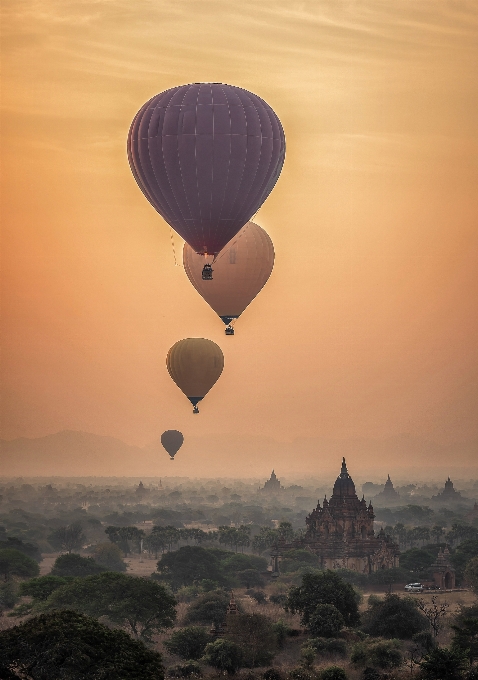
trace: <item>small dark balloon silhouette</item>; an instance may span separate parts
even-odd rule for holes
[[[176,430],[166,430],[161,436],[161,442],[163,446],[169,455],[171,460],[174,460],[174,457],[183,444],[184,438],[182,433]]]

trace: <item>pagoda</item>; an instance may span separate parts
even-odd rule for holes
[[[272,550],[277,555],[280,569],[280,556],[286,551],[292,549],[305,549],[317,555],[321,568],[336,569],[344,568],[364,573],[369,573],[399,566],[399,547],[382,530],[375,537],[374,526],[374,512],[371,502],[367,505],[364,496],[360,501],[357,496],[354,483],[347,469],[345,458],[343,458],[341,470],[334,485],[332,495],[328,501],[326,496],[321,507],[319,500],[316,507],[306,518],[306,532],[304,537],[287,544],[279,542]]]
[[[454,488],[453,482],[451,480],[449,476],[446,482],[445,481],[444,489],[438,494],[431,499],[435,501],[446,502],[455,502],[464,500],[460,492],[457,492]]]
[[[400,500],[400,496],[398,492],[394,488],[393,484],[389,474],[386,483],[385,481],[384,489],[374,497],[374,501],[378,501],[381,503],[392,502],[396,502]]]
[[[261,490],[261,491],[269,493],[274,493],[282,490],[281,484],[276,475],[273,469],[269,480],[267,480]]]

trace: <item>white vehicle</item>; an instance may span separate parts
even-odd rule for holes
[[[419,583],[410,583],[405,586],[405,590],[408,592],[423,592],[423,585]]]

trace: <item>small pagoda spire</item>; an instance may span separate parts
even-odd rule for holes
[[[342,465],[341,467],[341,471],[340,475],[343,476],[344,476],[348,475],[348,471],[347,469],[345,457],[343,457]]]
[[[230,602],[227,608],[227,615],[231,614],[235,614],[234,615],[238,613],[237,609],[237,605],[235,599],[234,593],[231,589],[231,597]]]

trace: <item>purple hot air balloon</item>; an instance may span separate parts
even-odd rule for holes
[[[285,155],[285,137],[279,118],[268,104],[258,96],[239,87],[217,83],[196,83],[173,88],[155,96],[142,107],[133,120],[128,137],[128,156],[132,172],[139,186],[151,204],[195,252],[215,256],[248,221],[258,210],[273,188],[281,171]]]

